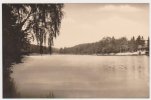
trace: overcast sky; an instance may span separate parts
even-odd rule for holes
[[[132,36],[136,36],[140,35],[144,36],[145,40],[148,36],[149,32],[149,4],[65,4],[63,11],[64,11],[64,17],[61,24],[60,35],[55,39],[54,40],[54,47],[60,48],[61,47],[68,47],[83,43],[88,43],[95,42],[100,40],[104,37],[110,36],[110,37],[114,36],[116,38],[122,37],[124,36],[128,38],[129,40]]]

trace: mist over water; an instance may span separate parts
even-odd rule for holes
[[[23,59],[23,63],[17,64],[13,67],[13,72],[11,75],[15,82],[17,90],[19,91],[22,97],[40,97],[47,96],[52,91],[55,98],[82,97],[109,97],[107,98],[114,97],[149,97],[149,57],[147,56],[103,56],[81,55],[42,55],[44,56],[37,55],[32,56],[25,56]]]

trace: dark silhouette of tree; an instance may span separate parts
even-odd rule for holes
[[[34,17],[30,19],[30,22],[34,21],[34,24],[32,24],[32,30],[36,37],[36,39],[39,46],[40,44],[40,53],[42,53],[42,47],[45,43],[46,45],[46,38],[48,39],[48,44],[48,45],[51,50],[51,45],[53,45],[53,37],[56,37],[59,33],[60,26],[62,17],[63,15],[62,10],[63,6],[62,4],[58,4],[54,5],[55,4],[51,4],[45,5],[38,4],[34,5],[31,5],[31,12],[33,8],[33,16],[31,17]],[[48,35],[48,38],[46,36]]]
[[[63,4],[3,4],[2,7],[2,25],[3,31],[2,29],[3,35],[3,97],[16,97],[17,92],[15,92],[15,89],[13,84],[13,80],[11,80],[10,75],[11,72],[10,67],[11,67],[13,63],[20,63],[21,61],[22,55],[27,54],[28,52],[29,47],[32,40],[36,40],[38,45],[40,46],[39,51],[41,54],[45,48],[44,49],[44,45],[48,44],[50,53],[51,53],[51,47],[53,44],[53,38],[58,36],[59,35],[59,31],[62,17],[63,17],[63,11],[62,13]]]
[[[141,45],[144,46],[145,45],[145,41],[142,35],[141,40]]]
[[[139,35],[136,40],[137,44],[141,44],[141,36]]]
[[[142,35],[142,37],[139,35],[136,40],[137,49],[139,49],[143,48],[145,44],[145,40],[144,39]]]
[[[46,43],[46,41],[48,45],[51,49],[51,45],[53,45],[53,37],[56,37],[59,33],[59,32],[61,21],[63,14],[62,12],[63,4],[12,4],[8,6],[11,6],[12,8],[13,16],[17,17],[15,27],[18,32],[17,33],[22,36],[18,36],[22,39],[26,39],[24,41],[28,42],[31,40],[29,39],[34,39],[34,37],[36,37],[37,43],[40,47],[40,53],[42,53],[42,48]],[[20,46],[25,45],[25,43],[20,42],[18,45],[20,44]]]
[[[136,41],[135,42],[135,37],[133,36],[129,42],[128,44],[129,46],[129,51],[133,52],[137,50]]]

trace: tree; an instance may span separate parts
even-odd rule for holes
[[[20,36],[20,41],[18,42],[20,45],[19,47],[26,44],[25,43],[25,42],[22,43],[22,41],[27,41],[29,42],[31,38],[32,38],[36,37],[37,43],[38,45],[42,46],[46,43],[46,39],[47,37],[47,41],[49,48],[53,43],[53,37],[55,37],[59,34],[59,30],[61,22],[61,21],[63,14],[62,12],[63,4],[3,4],[3,6],[4,8],[9,7],[10,9],[10,10],[6,12],[6,9],[2,9],[4,10],[4,13],[10,12],[11,13],[9,17],[12,18],[14,17],[15,18],[15,22],[10,26],[13,27],[15,29],[15,33],[16,33],[19,38]],[[8,22],[3,22],[6,23]]]
[[[145,41],[142,35],[141,40],[141,45],[144,46],[145,45]]]
[[[136,50],[137,48],[136,43],[134,35],[129,42],[128,45],[130,53],[131,52],[137,51]]]
[[[49,51],[51,51],[51,47],[53,44],[53,38],[58,36],[61,23],[61,20],[63,16],[62,7],[63,9],[63,4],[3,4],[2,7],[2,19],[3,47],[3,96],[6,97],[15,97],[15,95],[11,95],[11,93],[17,94],[14,90],[14,86],[12,81],[10,79],[10,72],[11,72],[10,68],[14,62],[18,63],[21,62],[21,56],[26,52],[29,47],[31,41],[33,40],[37,40],[37,43],[40,47],[40,53],[43,53],[44,45],[48,44],[49,48]]]
[[[141,44],[141,36],[139,35],[136,40],[137,49]]]

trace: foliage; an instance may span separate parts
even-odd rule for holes
[[[4,17],[4,24],[10,24],[10,26],[9,27],[15,29],[10,33],[15,34],[15,37],[18,37],[20,40],[17,41],[18,46],[16,47],[21,47],[18,49],[26,49],[28,48],[26,44],[28,44],[31,40],[32,39],[36,38],[37,42],[37,44],[41,47],[40,49],[40,53],[42,53],[42,46],[46,44],[46,41],[50,49],[53,44],[53,37],[56,37],[59,33],[59,32],[61,21],[63,14],[62,12],[63,4],[3,4],[4,9],[4,15],[10,13],[8,18],[7,19],[11,20],[8,22],[7,23]],[[8,29],[8,27],[4,27],[7,31]],[[22,47],[23,46],[24,46],[26,45],[26,48]],[[6,13],[7,12],[9,13]]]
[[[112,53],[127,52],[134,52],[138,50],[139,48],[139,46],[141,46],[145,48],[147,47],[144,47],[145,43],[145,40],[142,38],[144,37],[138,36],[136,40],[135,39],[134,35],[131,39],[132,40],[127,40],[127,38],[125,37],[121,37],[123,38],[115,39],[114,37],[110,38],[112,37],[105,37],[101,40],[98,42],[93,43],[81,44],[73,47],[67,48],[62,48],[60,49],[60,53],[67,54],[65,53],[74,54],[105,54]]]
[[[38,45],[30,44],[29,51],[27,51],[31,54],[39,54],[39,51],[40,47]],[[43,46],[43,54],[49,54],[49,51],[50,53],[49,47]],[[54,53],[59,53],[59,49],[52,47],[51,52]]]
[[[29,50],[31,41],[33,40],[37,40],[37,44],[41,47],[39,49],[40,53],[43,53],[43,48],[46,44],[46,42],[49,47],[49,51],[51,52],[51,47],[53,44],[53,39],[55,36],[56,38],[59,33],[60,26],[61,24],[61,20],[63,16],[62,7],[63,9],[63,4],[3,4],[2,7],[2,19],[3,47],[3,97],[15,97],[15,95],[11,95],[14,89],[13,81],[10,80],[10,75],[11,71],[10,67],[15,63],[20,63],[21,61],[22,55],[27,54]],[[14,94],[18,94],[15,91],[14,92]]]

